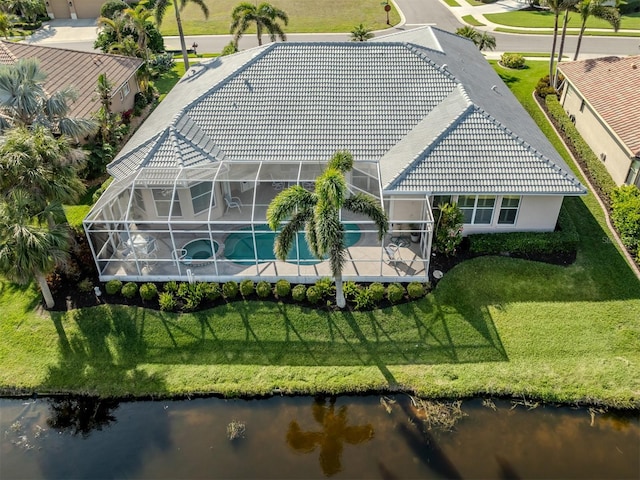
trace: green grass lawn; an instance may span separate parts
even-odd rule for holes
[[[619,37],[640,37],[640,31],[615,32],[613,31],[592,31],[586,30],[583,36],[596,36]],[[501,33],[529,34],[532,35],[551,35],[554,33],[550,30],[523,30],[499,27],[493,31]],[[577,31],[567,31],[566,34],[570,36],[576,36],[580,33]]]
[[[453,7],[458,7],[461,5],[455,0],[444,0],[447,5]]]
[[[376,30],[388,28],[386,21],[386,14],[380,1],[346,0],[278,0],[272,4],[286,12],[289,18],[289,25],[284,27],[285,33],[304,33],[349,32],[357,25],[361,23],[369,29]],[[200,8],[192,3],[188,3],[181,16],[185,35],[222,34],[229,34],[232,10],[240,2],[236,0],[203,0],[210,10],[209,18],[205,19]],[[161,29],[162,35],[177,35],[177,29],[174,12],[170,6],[167,10]],[[391,26],[399,23],[400,17],[392,3],[392,8],[389,14]],[[247,35],[256,31],[250,29]]]
[[[624,260],[604,226],[604,216],[593,196],[565,199],[565,206],[575,221],[581,239],[577,261],[568,268],[502,257],[484,257],[463,263],[445,275],[433,293],[418,302],[372,312],[348,313],[320,312],[277,303],[240,301],[203,312],[182,315],[116,306],[103,306],[61,313],[37,310],[40,297],[34,286],[18,287],[6,281],[0,282],[0,387],[3,392],[78,392],[106,395],[170,395],[211,391],[227,395],[267,394],[277,387],[285,392],[307,393],[326,392],[339,393],[383,390],[390,386],[413,390],[423,396],[456,397],[481,394],[535,397],[551,401],[602,403],[640,408],[640,284]],[[528,68],[521,71],[496,69],[546,132],[552,132],[530,96],[534,85],[547,69],[547,62],[527,61]]]
[[[484,26],[485,24],[479,21],[472,15],[467,15],[462,17],[462,20],[468,24],[474,26]]]
[[[554,14],[548,11],[515,11],[511,12],[485,14],[485,18],[490,21],[497,24],[514,27],[535,28],[553,28],[554,24]],[[640,12],[623,15],[621,21],[620,29],[640,30]],[[587,22],[587,28],[612,29],[609,23],[601,19],[591,17]],[[569,18],[568,28],[580,28],[582,22],[578,14],[571,14]],[[560,18],[560,26],[562,23],[562,15]]]

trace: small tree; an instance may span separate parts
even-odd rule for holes
[[[371,30],[367,28],[361,23],[351,31],[351,41],[358,41],[363,42],[370,39],[374,37],[374,35]]]
[[[464,215],[456,203],[452,204],[446,203],[439,206],[439,211],[436,226],[434,244],[434,248],[437,252],[445,254],[447,256],[454,254],[462,239],[462,235]]]
[[[232,14],[232,20],[230,32],[234,34],[234,40],[236,44],[241,37],[252,24],[256,25],[258,44],[262,46],[262,35],[264,31],[268,32],[272,41],[276,41],[276,37],[279,37],[282,41],[286,41],[286,36],[278,21],[282,21],[286,27],[288,23],[288,17],[286,13],[271,4],[265,2],[258,5],[248,2],[242,2],[233,9]]]

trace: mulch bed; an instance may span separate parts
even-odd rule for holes
[[[72,277],[59,271],[49,278],[49,282],[52,287],[55,303],[53,311],[65,311],[77,308],[83,308],[106,304],[135,306],[159,310],[158,299],[144,302],[138,294],[129,300],[120,294],[114,295],[106,295],[104,283],[99,281],[90,252],[86,251],[86,241],[81,233],[76,239],[76,247],[71,251]],[[438,255],[432,256],[430,267],[430,278],[433,289],[437,285],[438,279],[434,278],[433,271],[438,270],[444,274],[462,262],[477,257],[469,251],[470,240],[465,236],[455,255],[450,256]],[[260,299],[255,293],[244,300],[240,295],[233,301],[250,300],[277,301],[287,304],[295,304],[300,306],[329,311],[338,310],[334,302],[323,301],[319,304],[313,305],[307,302],[296,302],[290,297],[281,300],[277,300],[272,296],[266,299]],[[517,256],[521,258],[564,266],[569,265],[575,261],[575,254],[566,254],[527,256]],[[92,289],[88,291],[81,291],[78,287],[78,282],[83,279],[88,279],[93,286],[98,286],[103,294],[98,298]],[[199,307],[194,311],[209,309],[226,302],[222,297],[214,301],[203,300]],[[386,298],[375,307],[383,308],[393,306]],[[156,283],[159,292],[164,291],[164,283]],[[354,311],[354,305],[348,302],[346,311]],[[406,296],[400,304],[411,301],[410,297]]]

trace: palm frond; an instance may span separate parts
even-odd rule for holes
[[[274,253],[278,259],[284,261],[287,257],[297,238],[298,231],[302,230],[305,224],[312,214],[310,209],[295,215],[291,219],[282,229],[276,237],[274,244]]]
[[[381,240],[388,231],[388,218],[384,210],[377,199],[369,195],[362,193],[358,193],[346,199],[344,203],[344,208],[354,213],[367,216],[373,220],[376,225],[378,232],[378,239]]]
[[[312,208],[317,201],[314,194],[306,190],[297,184],[282,191],[273,199],[268,208],[266,216],[269,227],[275,231],[281,223],[291,217],[297,211],[302,212]]]

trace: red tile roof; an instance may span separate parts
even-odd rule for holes
[[[631,151],[636,156],[640,156],[640,55],[625,57],[606,57],[573,62],[560,63],[559,67],[564,76],[577,88],[583,97],[597,112],[600,116]]]
[[[114,86],[114,94],[121,85],[132,76],[143,63],[142,59],[117,55],[87,52],[19,43],[0,41],[0,64],[11,64],[22,58],[37,58],[40,62],[42,70],[48,74],[44,86],[47,92],[52,93],[68,86],[74,87],[78,94],[78,98],[72,105],[70,116],[77,117],[89,117],[98,110],[100,105],[95,93],[98,76],[102,73],[106,73],[108,79]]]

